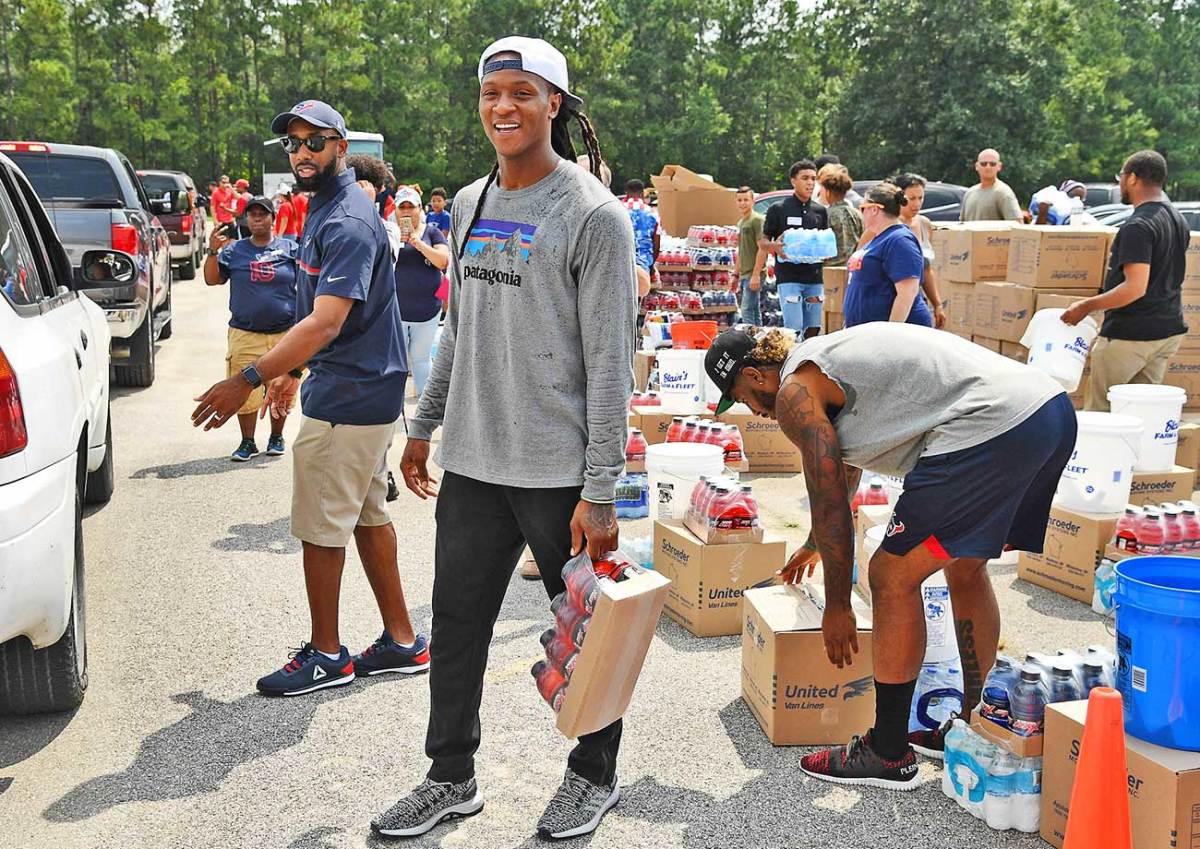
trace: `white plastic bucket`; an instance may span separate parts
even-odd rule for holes
[[[939,570],[921,584],[922,603],[925,616],[926,644],[924,663],[941,663],[955,660],[960,657],[953,622],[953,612],[947,582],[943,571]],[[880,524],[867,529],[864,535],[864,551],[868,562],[882,544],[888,525]]]
[[[1109,513],[1122,511],[1129,500],[1134,466],[1143,430],[1142,421],[1132,416],[1098,412],[1077,412],[1078,434],[1075,449],[1062,474],[1056,494],[1062,507],[1093,513]]]
[[[651,518],[657,520],[682,520],[685,516],[692,491],[701,476],[716,477],[724,472],[724,451],[720,446],[694,443],[663,443],[647,446],[645,466],[648,477],[650,512]]]
[[[1060,319],[1065,310],[1056,308],[1039,310],[1033,317],[1021,341],[1030,351],[1026,362],[1058,380],[1068,392],[1074,392],[1078,388],[1091,344],[1099,331],[1093,319],[1086,317],[1075,326],[1067,325]]]
[[[1107,394],[1112,413],[1132,416],[1141,420],[1144,426],[1134,471],[1145,472],[1168,471],[1174,467],[1182,407],[1186,399],[1186,391],[1182,388],[1173,386],[1142,384],[1125,384],[1111,386]]]
[[[702,413],[707,411],[705,400],[705,380],[704,359],[707,352],[702,350],[663,349],[657,353],[657,366],[659,374],[659,391],[663,413],[682,414]]]

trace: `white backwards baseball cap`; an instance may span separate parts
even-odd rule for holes
[[[542,39],[517,36],[510,36],[495,41],[482,52],[478,68],[478,78],[481,83],[485,75],[496,71],[510,69],[527,71],[543,78],[562,92],[565,106],[578,110],[583,104],[582,100],[570,92],[566,59],[560,51]],[[519,58],[489,61],[492,57],[502,53],[515,53]]]

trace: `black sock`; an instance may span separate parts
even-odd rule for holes
[[[876,718],[872,736],[872,747],[877,754],[886,759],[893,760],[901,758],[908,749],[907,731],[912,699],[915,691],[916,679],[911,681],[897,684],[882,683],[876,680],[874,684],[876,695]]]

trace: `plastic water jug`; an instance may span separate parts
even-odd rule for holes
[[[1093,319],[1086,317],[1075,326],[1067,325],[1061,319],[1064,309],[1043,309],[1035,313],[1021,341],[1029,350],[1027,363],[1057,379],[1068,392],[1073,392],[1078,388],[1091,344],[1099,331]]]
[[[1133,417],[1108,413],[1084,411],[1077,413],[1078,433],[1075,450],[1063,471],[1056,494],[1063,507],[1085,512],[1104,513],[1122,512],[1129,500],[1134,464],[1143,428],[1141,421]]]

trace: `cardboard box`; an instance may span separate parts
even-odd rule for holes
[[[1127,792],[1129,796],[1133,849],[1194,849],[1200,845],[1200,753],[1164,748],[1126,735]],[[1072,790],[1088,702],[1078,701],[1048,705],[1046,711],[1040,831],[1042,838],[1055,847],[1063,846]]]
[[[673,418],[677,414],[661,412],[659,407],[651,407],[635,406],[629,418],[629,427],[637,427],[641,429],[648,444],[658,444],[666,441],[666,435]]]
[[[856,585],[863,598],[869,603],[873,600],[869,582],[869,560],[866,553],[865,538],[866,531],[879,525],[886,525],[890,520],[894,508],[890,505],[860,505],[855,520],[856,534],[855,541],[856,575]]]
[[[1181,300],[1182,312],[1184,320],[1187,325],[1187,332],[1180,346],[1181,351],[1195,351],[1200,348],[1200,291],[1183,291]]]
[[[821,630],[823,600],[814,583],[754,589],[747,591],[742,639],[742,696],[769,739],[775,745],[811,745],[839,743],[871,726],[874,720],[875,696],[873,688],[870,608],[854,596],[850,597],[858,623],[859,651],[852,664],[840,670],[828,662]]]
[[[827,266],[823,269],[824,311],[834,313],[843,313],[843,309],[845,290],[848,279],[848,271],[846,267],[836,266]]]
[[[653,571],[645,571],[619,583],[606,582],[593,614],[557,719],[557,727],[569,739],[603,729],[622,716],[627,710],[646,655],[667,597],[669,580]]]
[[[1176,466],[1171,470],[1159,472],[1134,472],[1131,487],[1130,502],[1136,504],[1172,502],[1189,499],[1194,489],[1195,469]]]
[[[1094,589],[1094,573],[1105,548],[1113,535],[1116,521],[1120,514],[1086,514],[1054,505],[1049,516],[1043,554],[1020,552],[1017,577],[1090,605]]]
[[[969,726],[981,736],[996,745],[1004,748],[1021,758],[1028,757],[1041,757],[1044,749],[1044,734],[1031,737],[1024,737],[981,717],[977,707],[971,711]]]
[[[1200,469],[1200,424],[1185,422],[1180,424],[1178,432],[1178,440],[1176,452],[1176,464],[1186,468],[1195,468]],[[1194,484],[1193,489],[1200,487],[1200,470],[1196,477],[1197,484]]]
[[[1008,222],[991,221],[965,223],[948,228],[944,243],[947,254],[940,279],[957,282],[973,282],[1004,279],[1007,270],[1010,235],[1013,224]]]
[[[950,281],[939,281],[939,289],[947,315],[946,329],[959,335],[966,334],[968,339],[972,333],[974,317],[975,284]]]
[[[635,387],[638,392],[646,392],[650,374],[654,367],[656,356],[655,352],[639,350],[635,352],[634,361],[634,365]]]
[[[930,235],[930,244],[933,250],[934,254],[931,264],[931,268],[940,284],[944,279],[950,251],[949,247],[951,230],[958,225],[947,225],[939,227],[936,223]]]
[[[667,234],[676,237],[687,237],[689,227],[696,225],[718,225],[731,226],[737,223],[741,215],[736,205],[734,189],[727,188],[680,165],[664,165],[661,175],[655,175],[650,178],[658,194],[658,210],[662,227]]]
[[[1163,384],[1183,387],[1187,394],[1184,406],[1184,410],[1193,410],[1200,409],[1200,352],[1186,351],[1181,351],[1170,359]]]
[[[1000,351],[1001,355],[1019,362],[1023,364],[1027,362],[1029,350],[1025,346],[1015,342],[1003,341],[1000,346]]]
[[[1051,291],[1037,290],[1037,299],[1035,305],[1035,312],[1045,309],[1057,308],[1065,310],[1078,300],[1097,294],[1099,290],[1087,289],[1077,289],[1068,294],[1057,294]],[[1103,310],[1088,314],[1096,321],[1098,328],[1103,322]]]
[[[785,542],[771,533],[765,534],[763,542],[725,545],[705,545],[681,523],[655,521],[654,526],[654,569],[671,581],[665,606],[667,615],[695,635],[704,637],[738,634],[742,627],[742,597],[745,590],[773,580],[776,572],[786,564]]]
[[[845,328],[845,321],[844,314],[839,312],[823,312],[823,320],[822,333],[832,333]]]
[[[992,351],[997,354],[1001,353],[1001,344],[1000,340],[973,334],[971,338],[973,343]]]
[[[746,406],[738,404],[716,417],[717,421],[737,425],[742,435],[745,454],[749,462],[749,471],[755,473],[794,473],[803,471],[801,452],[784,434],[776,421],[753,415]]]
[[[973,317],[973,333],[986,337],[1012,343],[1020,342],[1037,308],[1039,290],[1030,287],[1004,282],[981,282],[975,286]]]
[[[1200,233],[1192,232],[1186,255],[1185,275],[1183,285],[1183,290],[1200,290]]]
[[[1003,278],[1009,282],[1039,288],[1097,290],[1103,282],[1111,234],[1107,229],[1094,227],[1041,225],[1014,225],[1011,232],[1007,271]]]

